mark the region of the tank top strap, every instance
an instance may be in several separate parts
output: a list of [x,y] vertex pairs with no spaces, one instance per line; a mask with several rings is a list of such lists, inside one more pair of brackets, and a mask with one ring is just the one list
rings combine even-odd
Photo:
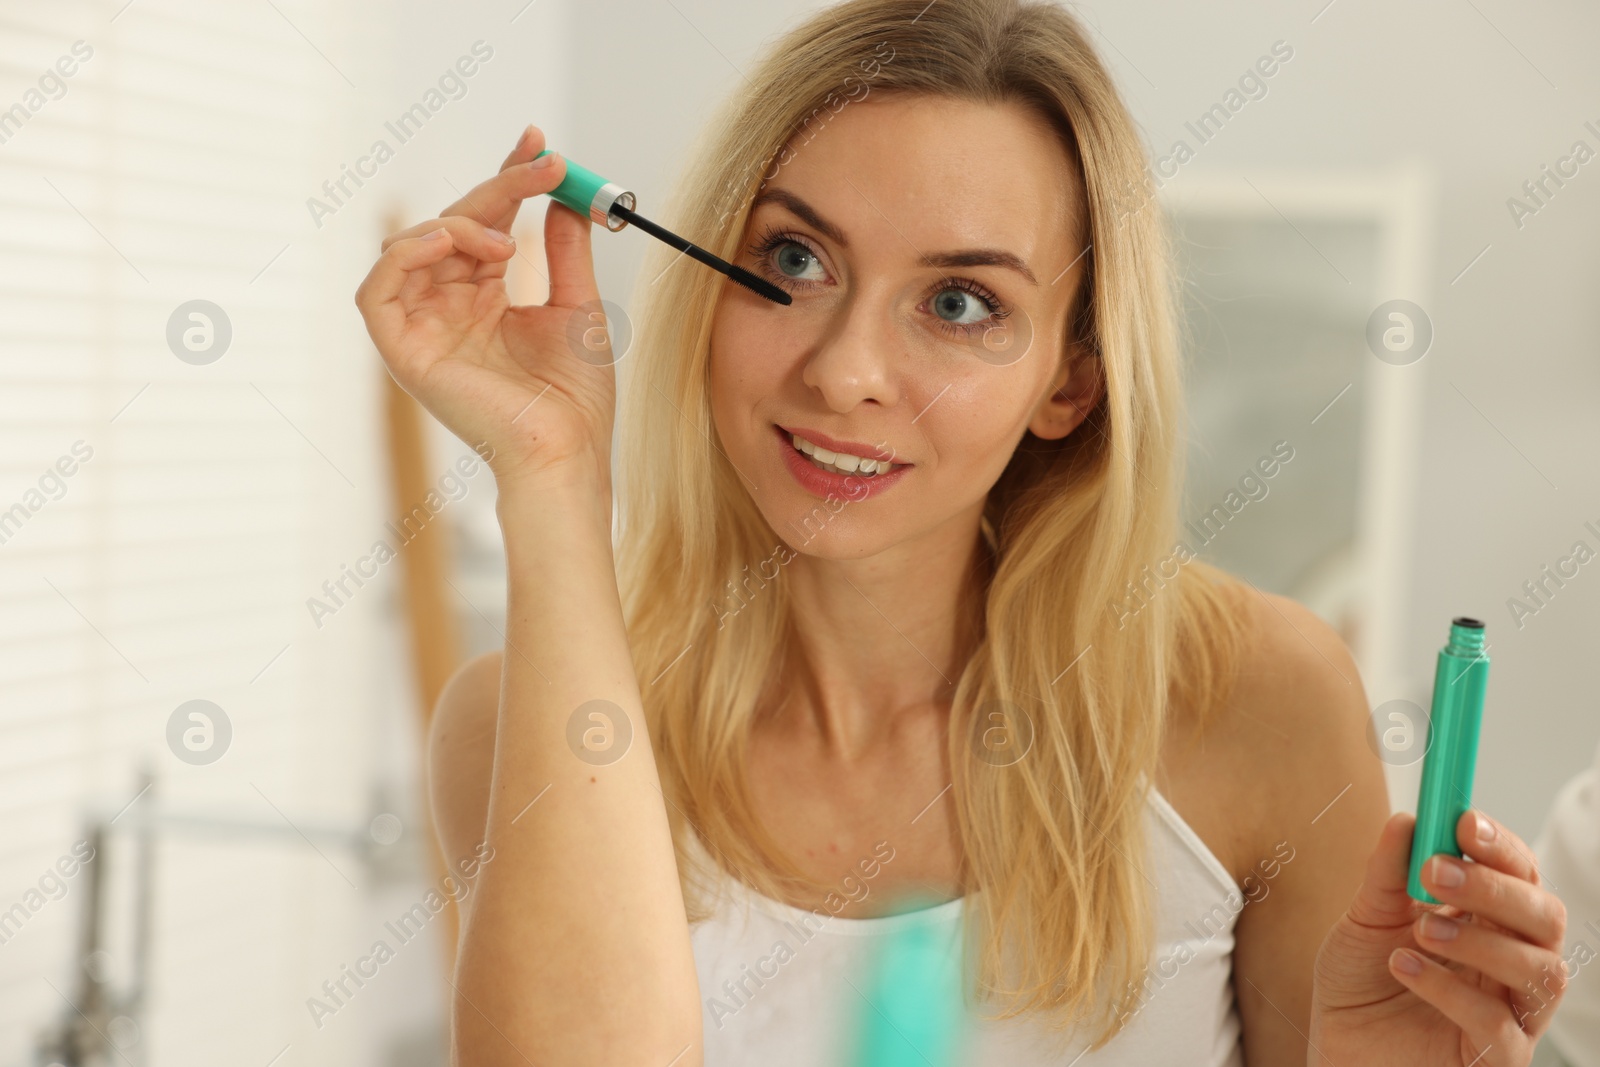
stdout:
[[1228,870],[1165,796],[1154,784],[1147,773],[1140,771],[1140,784],[1146,789],[1147,805],[1170,831],[1184,849],[1191,854],[1204,870],[1217,881],[1220,888],[1231,893],[1241,893],[1241,889]]

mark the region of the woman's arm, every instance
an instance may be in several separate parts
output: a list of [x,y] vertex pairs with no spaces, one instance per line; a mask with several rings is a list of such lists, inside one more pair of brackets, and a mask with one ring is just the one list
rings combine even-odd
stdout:
[[[511,717],[508,730],[499,726],[517,697],[502,701],[502,692],[549,688],[531,665],[537,665],[555,684],[559,675],[539,659],[522,660],[515,648],[553,647],[518,628],[519,619],[550,618],[559,628],[570,613],[543,610],[536,605],[564,592],[575,597],[587,595],[558,581],[544,583],[545,597],[518,607],[518,579],[513,576],[506,648],[475,658],[452,677],[440,697],[429,743],[429,773],[433,816],[448,863],[473,855],[486,841],[492,849],[459,902],[462,928],[462,969],[456,980],[460,999],[456,1037],[462,1050],[500,1039],[490,1021],[505,1028],[496,1012],[516,1012],[515,994],[495,999],[496,986],[558,981],[574,1003],[544,1002],[545,1020],[532,1025],[567,1032],[557,1016],[609,995],[593,984],[602,984],[605,970],[590,957],[564,962],[546,948],[536,958],[520,946],[553,936],[557,948],[573,949],[573,926],[595,927],[617,917],[601,906],[607,897],[588,888],[614,876],[589,866],[596,856],[580,825],[578,837],[584,863],[569,864],[566,876],[547,879],[541,892],[527,874],[512,874],[495,884],[492,877],[508,857],[536,857],[543,805],[559,796],[558,787],[587,804],[589,791],[607,782],[606,797],[621,797],[627,788],[608,766],[591,766],[572,757],[563,733],[552,741],[516,725],[531,719]],[[660,992],[671,993],[666,968],[685,964],[672,958],[687,938],[669,842],[666,862],[671,884],[657,887],[661,914],[651,921],[663,934],[658,950],[664,962],[653,964],[635,948],[628,929],[620,924],[608,936],[621,948],[622,964],[639,976],[663,975]],[[508,761],[538,768],[540,749],[555,757],[550,789],[519,798],[514,789],[532,788],[538,777],[495,769]],[[504,950],[516,961],[542,963],[541,972],[519,979],[509,974],[494,978],[506,966],[479,948],[469,966],[467,947],[485,944]],[[681,1007],[667,1009],[669,1018],[701,1019],[691,961],[676,990]],[[700,1062],[699,1026],[685,1032],[660,1061],[663,1066],[681,1051],[677,1065]],[[647,829],[656,830],[652,817],[663,804],[652,784],[645,799]],[[643,768],[650,752],[643,742],[619,762]],[[531,757],[512,757],[513,739],[530,734]],[[466,986],[473,965],[489,985],[482,994]],[[507,913],[484,918],[479,900],[494,900]],[[614,841],[618,850],[655,847],[646,834],[644,842]],[[490,832],[491,812],[496,810],[508,832]],[[619,1062],[635,1062],[629,1049],[612,1052]],[[512,562],[512,571],[539,584],[539,579]],[[601,812],[586,819],[614,818],[614,813]],[[527,1047],[527,1055],[537,1063],[547,1063]],[[650,1005],[635,1005],[633,1011],[649,1013]],[[586,989],[576,978],[597,980]],[[663,1042],[670,1046],[679,1035],[673,1032]],[[508,527],[508,551],[512,539],[518,535]],[[653,760],[648,781],[655,783]]]
[[[505,264],[515,253],[509,230],[523,199],[552,191],[566,173],[559,155],[540,156],[544,136],[530,126],[496,174],[430,221],[390,236],[355,300],[394,379],[461,438],[485,452],[496,479],[510,574],[505,653],[502,661],[491,780],[484,813],[485,854],[464,917],[454,985],[453,1059],[479,1065],[699,1064],[701,1020],[695,971],[670,834],[623,623],[611,551],[610,450],[615,404],[615,372],[573,352],[567,328],[597,300],[587,219],[552,202],[544,220],[551,295],[544,306],[511,306],[504,285]],[[568,745],[573,717],[590,701],[605,701],[611,730],[630,728],[631,745],[608,760],[583,759],[584,745]],[[452,782],[444,784],[442,807],[456,811]]]
[[465,925],[482,864],[462,863],[487,844],[487,816],[491,789],[499,702],[500,652],[496,651],[477,657],[460,668],[445,684],[433,713],[427,747],[428,789],[434,828],[438,836],[446,868],[453,873],[472,871],[461,879],[466,889],[457,902],[459,920]]
[[[467,1061],[552,1064],[698,1064],[701,1020],[695,971],[670,834],[623,624],[611,554],[609,510],[592,489],[548,490],[527,497],[503,486],[499,504],[509,566],[508,608],[486,826],[494,861],[481,867],[470,908],[465,911],[457,977],[456,1040]],[[610,701],[631,723],[631,744],[615,762],[587,763],[569,747],[569,722],[579,706],[596,699]],[[584,719],[584,728],[609,725],[621,735],[622,723]]]
[[1234,982],[1243,1029],[1244,1060],[1252,1067],[1299,1067],[1307,1062],[1314,962],[1325,935],[1345,911],[1361,883],[1367,857],[1391,811],[1381,762],[1366,742],[1368,706],[1354,660],[1335,631],[1306,608],[1286,598],[1251,595],[1255,640],[1235,697],[1235,710],[1245,735],[1241,813],[1255,835],[1251,872],[1242,879],[1247,902],[1236,924]]

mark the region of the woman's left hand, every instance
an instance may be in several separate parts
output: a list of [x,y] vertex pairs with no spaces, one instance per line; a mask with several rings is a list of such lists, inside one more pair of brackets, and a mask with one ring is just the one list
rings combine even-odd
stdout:
[[[1406,888],[1415,816],[1402,812],[1390,817],[1368,862],[1365,880],[1349,909],[1324,939],[1315,963],[1308,1066],[1359,1064],[1363,1067],[1526,1067],[1562,996],[1568,977],[1561,955],[1567,916],[1561,900],[1543,888],[1531,850],[1515,835],[1481,813],[1468,810],[1457,824],[1457,841],[1471,863],[1436,855],[1423,868],[1423,885],[1443,905],[1428,905],[1410,898]],[[1445,884],[1454,873],[1460,874],[1460,885]],[[1480,826],[1489,828],[1488,839],[1479,838]]]

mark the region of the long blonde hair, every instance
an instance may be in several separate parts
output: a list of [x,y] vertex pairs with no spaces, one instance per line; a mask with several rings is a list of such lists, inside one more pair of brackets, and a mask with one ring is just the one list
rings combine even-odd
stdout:
[[[1040,1010],[1062,1031],[1098,1018],[1096,1048],[1121,1030],[1139,998],[1154,940],[1144,865],[1143,804],[1169,719],[1201,722],[1225,697],[1240,639],[1235,583],[1200,562],[1185,562],[1174,577],[1153,569],[1173,556],[1184,443],[1170,239],[1156,203],[1127,211],[1126,191],[1144,187],[1145,154],[1133,122],[1077,20],[1060,7],[1015,0],[850,0],[814,15],[775,42],[704,136],[669,214],[673,228],[727,259],[735,259],[753,198],[795,146],[845,105],[870,93],[914,93],[1031,107],[1054,125],[1078,168],[1089,247],[1072,322],[1103,370],[1103,396],[1082,426],[1059,442],[1026,435],[985,504],[985,539],[992,547],[977,612],[982,637],[955,686],[948,739],[954,805],[968,875],[974,996],[996,1004],[999,1018]],[[752,816],[743,758],[756,713],[776,696],[790,636],[787,587],[765,562],[788,550],[755,506],[715,438],[707,385],[710,330],[723,278],[662,257],[643,270],[635,352],[624,402],[619,566],[632,647],[692,921],[706,917],[686,822],[734,876],[773,897],[796,885],[817,890]],[[973,740],[991,708],[1005,706],[1032,724],[1032,750],[1011,766],[980,758]]]

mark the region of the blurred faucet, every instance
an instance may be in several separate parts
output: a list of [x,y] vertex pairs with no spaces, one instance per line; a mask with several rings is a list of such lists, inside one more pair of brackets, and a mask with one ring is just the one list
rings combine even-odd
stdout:
[[[235,843],[245,836],[270,841],[304,840],[314,846],[331,845],[351,852],[363,863],[370,884],[414,875],[421,867],[418,849],[404,846],[409,836],[381,841],[371,831],[371,822],[357,826],[238,818],[161,808],[156,802],[153,776],[147,769],[140,774],[135,800],[113,815],[95,814],[86,821],[84,838],[93,849],[84,865],[87,891],[83,896],[73,958],[78,965],[69,1007],[37,1037],[34,1063],[40,1067],[148,1067],[141,1025],[150,972],[150,936],[154,891],[154,848],[158,835],[215,836]],[[129,837],[134,847],[131,974],[125,989],[116,988],[106,947],[106,916],[112,871],[110,846],[119,835]],[[374,790],[373,807],[378,812],[387,811],[382,790]]]

